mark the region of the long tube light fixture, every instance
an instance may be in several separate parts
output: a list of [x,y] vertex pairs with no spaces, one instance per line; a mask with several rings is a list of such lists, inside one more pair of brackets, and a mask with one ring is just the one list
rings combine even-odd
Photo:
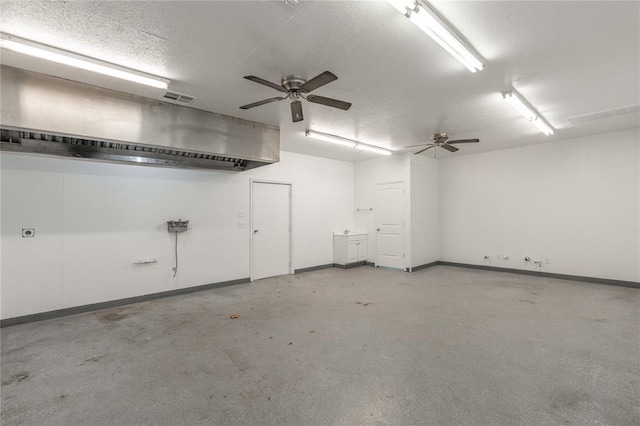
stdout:
[[429,36],[473,73],[484,69],[484,65],[480,57],[470,45],[448,24],[426,3],[415,0],[387,0],[394,8],[407,17],[419,28]]
[[357,150],[361,150],[375,153],[383,155],[392,155],[393,151],[389,150],[375,146],[329,134],[309,130],[305,130],[305,136],[319,140],[353,148]]
[[524,117],[537,127],[540,131],[546,135],[554,135],[554,129],[521,95],[514,90],[511,90],[506,92],[502,93],[503,98],[517,111]]
[[144,74],[144,73],[111,64],[91,58],[82,56],[74,53],[42,45],[10,35],[0,34],[0,47],[23,54],[82,69],[105,75],[165,90],[169,87],[169,81],[161,78]]

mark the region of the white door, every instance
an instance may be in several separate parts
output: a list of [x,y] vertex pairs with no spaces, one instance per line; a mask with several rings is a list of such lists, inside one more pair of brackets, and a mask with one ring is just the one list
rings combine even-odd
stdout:
[[251,279],[254,280],[281,275],[290,274],[291,264],[291,184],[252,182],[252,236]]
[[377,245],[376,266],[381,266],[405,269],[404,252],[404,209],[405,203],[404,182],[377,184],[377,210],[376,218],[377,236]]

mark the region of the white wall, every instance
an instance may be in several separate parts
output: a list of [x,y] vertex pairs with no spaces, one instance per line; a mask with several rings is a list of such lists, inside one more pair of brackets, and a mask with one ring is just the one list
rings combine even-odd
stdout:
[[[356,163],[354,169],[354,180],[353,184],[355,208],[374,208],[374,211],[366,211],[355,212],[355,227],[353,231],[367,233],[369,241],[368,248],[368,262],[375,262],[376,248],[376,239],[377,235],[375,218],[377,213],[375,209],[377,183],[404,182],[406,194],[410,194],[410,170],[409,166],[410,160],[409,156],[403,155],[395,155],[393,156]],[[405,230],[405,254],[410,260],[411,239],[408,225]],[[406,224],[410,224],[410,197],[406,195],[405,212]]]
[[[512,268],[535,269],[521,260],[525,255],[552,263],[542,265],[542,271],[640,282],[640,129],[633,130],[436,161],[424,156],[397,155],[355,164],[283,152],[279,163],[239,174],[133,166],[4,153],[0,155],[1,220],[0,273],[0,318],[5,318],[181,288],[249,277],[250,227],[250,178],[293,182],[294,269],[332,263],[332,233],[348,229],[369,234],[369,261],[376,261],[375,212],[354,210],[376,206],[376,184],[403,180],[406,192],[406,266],[416,266],[438,260]],[[192,220],[192,230],[179,236],[179,276],[172,278],[174,235],[166,232],[166,221],[180,217]],[[21,238],[21,228],[36,227],[36,238]],[[160,261],[152,265],[132,265],[137,259],[156,258]],[[505,261],[497,257],[505,253],[511,257]]]
[[[524,256],[531,256],[532,260],[550,259],[551,264],[543,264],[542,270],[548,272],[640,282],[640,214],[639,207],[640,129],[624,131],[538,145],[446,159],[440,162],[440,198],[441,260],[522,269],[535,269],[522,261]],[[507,261],[498,259],[496,255],[506,253],[511,257]],[[484,254],[493,257],[487,262],[483,260]]]
[[410,223],[411,235],[411,266],[414,267],[431,263],[440,260],[439,221],[439,163],[436,159],[425,156],[412,156],[410,163],[410,203],[411,219]]
[[[332,233],[353,227],[353,163],[344,162],[282,152],[280,163],[237,174],[233,173],[145,167],[3,153],[0,157],[1,172],[2,318],[5,318],[181,288],[249,277],[250,229],[250,178],[293,182],[293,216],[294,253],[293,264],[296,269],[332,263]],[[192,220],[192,230],[179,236],[179,270],[176,278],[172,278],[174,234],[167,233],[165,221],[180,218]],[[36,238],[21,238],[21,230],[24,226],[36,228]],[[133,265],[136,260],[156,257],[160,262],[150,265]]]

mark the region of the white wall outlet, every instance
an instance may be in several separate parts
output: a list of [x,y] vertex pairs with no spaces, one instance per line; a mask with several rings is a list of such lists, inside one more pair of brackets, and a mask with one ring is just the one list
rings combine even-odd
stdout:
[[239,228],[245,228],[245,223],[241,222],[239,224]]
[[22,237],[25,238],[30,238],[35,237],[35,228],[22,228]]
[[502,259],[504,260],[508,260],[509,258],[508,254],[504,253],[506,254],[503,254]]
[[551,259],[547,257],[545,260],[545,264],[551,264]]
[[246,212],[244,210],[240,210],[238,214],[238,217],[244,217],[246,216]]

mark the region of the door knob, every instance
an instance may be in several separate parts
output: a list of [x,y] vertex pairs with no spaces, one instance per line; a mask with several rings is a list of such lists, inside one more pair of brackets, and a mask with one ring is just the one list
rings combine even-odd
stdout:
[[259,232],[260,231],[256,229],[257,230],[252,231],[254,232],[254,234]]
[[379,232],[380,230],[380,228],[375,229]]

